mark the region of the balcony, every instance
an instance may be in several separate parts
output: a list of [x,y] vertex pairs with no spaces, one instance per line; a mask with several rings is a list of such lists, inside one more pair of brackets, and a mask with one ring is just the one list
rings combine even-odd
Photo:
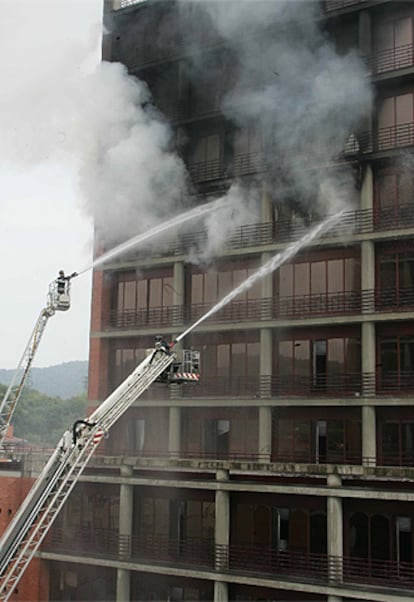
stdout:
[[236,397],[240,399],[247,398],[268,398],[305,397],[322,398],[331,397],[335,398],[342,397],[353,397],[361,395],[361,373],[349,373],[347,374],[334,374],[330,375],[322,374],[315,376],[300,375],[268,376],[211,377],[202,377],[197,385],[190,384],[182,389],[183,398]]
[[219,179],[225,176],[225,171],[222,162],[218,159],[208,161],[193,163],[189,165],[188,170],[192,180],[198,183]]
[[[368,209],[347,211],[339,223],[321,238],[339,238],[345,236],[381,232],[389,230],[401,230],[414,227],[414,204],[408,204],[398,208],[375,210]],[[302,219],[282,219],[275,222],[263,222],[242,226],[236,229],[225,243],[225,249],[229,250],[244,249],[251,247],[259,247],[272,244],[286,244],[299,239],[308,232],[313,223],[305,224]],[[194,232],[189,232],[170,242],[151,250],[151,257],[160,257],[182,255],[192,253],[202,252],[207,240],[207,233],[201,230]],[[132,261],[148,255],[148,250],[142,249],[122,256],[122,261]]]
[[414,47],[411,43],[394,48],[385,49],[372,54],[367,60],[367,64],[373,75],[379,75],[383,73],[389,72],[411,67],[414,65]]
[[344,9],[358,5],[366,4],[366,0],[325,0],[324,4],[326,13],[329,13],[335,11]]
[[362,132],[357,136],[352,136],[345,145],[344,155],[350,159],[353,155],[358,156],[370,153],[398,149],[413,146],[414,142],[414,122],[408,122],[406,123],[393,125],[388,127],[378,128],[370,132]]
[[44,552],[68,554],[77,557],[92,557],[116,561],[125,561],[171,567],[181,567],[196,571],[200,569],[229,573],[229,574],[264,578],[336,586],[346,586],[362,583],[366,586],[376,586],[395,589],[411,589],[414,584],[414,567],[413,563],[364,558],[331,556],[312,553],[305,550],[279,550],[266,546],[247,544],[216,545],[212,540],[190,538],[172,539],[165,535],[154,535],[142,537],[119,536],[115,530],[95,529],[64,529],[53,527],[42,548]]
[[[267,376],[211,377],[201,375],[200,381],[196,383],[186,383],[181,390],[182,399],[236,398],[241,399],[296,399],[357,398],[362,396],[375,397],[398,397],[402,398],[414,395],[414,373],[409,372],[389,373],[375,377],[372,373],[351,372],[340,374],[299,375]],[[143,394],[142,400],[166,400],[170,397],[165,387],[160,388],[153,386]],[[107,390],[107,395],[113,392],[122,380],[108,381]]]
[[375,293],[375,307],[376,311],[383,312],[390,311],[394,312],[409,311],[414,311],[414,287],[409,287],[407,288],[398,288],[383,289]]
[[380,372],[377,377],[377,395],[391,395],[402,396],[413,395],[414,391],[414,371],[411,370],[407,371],[400,371],[388,372],[381,374]]
[[[308,319],[358,315],[362,313],[414,311],[414,287],[397,289],[393,288],[376,291],[349,291],[257,299],[246,299],[229,303],[209,318],[207,323],[214,324],[260,322],[272,320]],[[209,311],[213,304],[204,303],[185,306],[170,306],[142,309],[112,310],[106,317],[107,329],[132,330],[146,328],[172,327],[179,325],[184,327],[189,326]]]
[[[373,292],[367,290],[362,294],[357,291],[344,291],[340,292],[268,298],[262,299],[246,299],[229,303],[208,319],[209,323],[219,323],[252,322],[270,320],[279,320],[295,318],[308,318],[359,314],[362,307],[368,308],[374,296]],[[112,310],[107,318],[108,328],[121,330],[130,329],[168,327],[176,325],[189,326],[211,309],[212,305],[205,303],[186,306],[169,306],[144,309]],[[385,299],[381,296],[382,301],[385,308]]]
[[375,231],[399,230],[405,228],[414,227],[414,202],[398,205],[400,206],[384,207],[375,211],[374,214],[374,225]]

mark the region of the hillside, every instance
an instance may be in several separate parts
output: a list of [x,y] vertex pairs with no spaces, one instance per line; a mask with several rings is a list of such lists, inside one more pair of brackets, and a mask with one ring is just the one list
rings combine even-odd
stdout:
[[[87,403],[86,395],[78,396],[69,399],[53,398],[30,388],[25,388],[13,416],[12,424],[14,428],[14,436],[37,446],[44,447],[55,446],[63,432],[73,425],[74,421],[85,416]],[[0,384],[0,395],[2,399],[7,388]]]
[[[43,368],[32,368],[29,375],[27,386],[50,397],[59,397],[63,399],[68,399],[75,396],[80,395],[86,391],[87,385],[88,361],[72,361]],[[0,383],[8,385],[14,373],[13,369],[0,369]]]

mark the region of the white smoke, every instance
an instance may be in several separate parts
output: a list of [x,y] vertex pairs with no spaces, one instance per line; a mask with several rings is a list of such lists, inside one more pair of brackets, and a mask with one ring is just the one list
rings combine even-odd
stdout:
[[[222,105],[224,113],[239,127],[253,126],[261,136],[262,151],[266,159],[272,196],[276,202],[289,202],[322,207],[329,213],[340,206],[352,206],[356,197],[353,183],[344,189],[343,173],[338,174],[336,187],[332,163],[343,150],[346,140],[357,133],[369,112],[372,98],[371,88],[364,65],[353,49],[340,55],[321,28],[320,3],[315,0],[275,0],[271,2],[264,0],[229,0],[225,2],[198,1],[198,7],[207,14],[208,27],[215,30],[226,42],[234,56]],[[193,55],[193,71],[203,73],[203,52]],[[184,19],[188,14],[189,2],[182,0],[180,5]],[[329,180],[332,197],[327,197],[325,180]]]
[[203,264],[207,264],[212,260],[219,258],[223,253],[231,241],[232,234],[240,227],[260,221],[259,209],[260,205],[259,192],[256,186],[247,187],[243,187],[238,183],[234,183],[223,198],[217,200],[223,204],[223,209],[209,214],[204,223],[204,230],[206,234],[206,243],[200,248],[192,249],[187,260],[192,263]]
[[[145,84],[129,76],[122,64],[99,63],[97,50],[100,44],[99,21],[92,29],[88,43],[81,48],[65,40],[67,19],[79,19],[84,10],[83,2],[61,0],[57,3],[12,1],[3,10],[7,17],[0,30],[5,44],[1,67],[10,84],[0,99],[0,125],[2,132],[0,156],[10,162],[23,162],[29,165],[51,160],[58,160],[75,165],[79,175],[79,184],[86,210],[92,215],[98,233],[110,240],[122,239],[154,224],[164,216],[173,214],[187,193],[187,177],[183,163],[171,149],[171,131],[166,123],[150,104],[150,94]],[[15,34],[17,29],[24,43],[25,53],[18,54],[19,39]],[[47,18],[51,31],[44,35],[44,23]],[[10,56],[14,57],[12,73],[9,66]]]

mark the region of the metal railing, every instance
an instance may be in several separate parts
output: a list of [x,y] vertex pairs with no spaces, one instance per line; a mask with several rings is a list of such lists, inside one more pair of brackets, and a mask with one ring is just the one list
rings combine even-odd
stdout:
[[414,200],[410,203],[405,203],[385,208],[379,208],[374,211],[374,227],[375,231],[384,231],[392,229],[400,230],[401,229],[414,226]]
[[[254,398],[258,399],[281,398],[318,398],[323,399],[327,397],[335,398],[348,397],[405,397],[414,395],[414,373],[405,371],[381,374],[355,372],[332,374],[305,375],[245,376],[229,377],[201,376],[200,380],[194,383],[188,382],[179,394],[186,399],[215,398],[234,398],[245,399]],[[169,391],[162,387],[153,386],[141,399],[150,400],[169,400]],[[121,375],[118,379],[108,381],[107,388],[107,395],[111,394],[123,379]]]
[[375,307],[376,311],[414,311],[414,287],[402,287],[398,289],[396,288],[383,289],[375,292]]
[[188,170],[191,177],[193,181],[201,183],[201,182],[218,179],[222,178],[225,174],[225,167],[220,159],[214,159],[214,160],[192,163],[188,166]]
[[[366,234],[391,230],[401,230],[414,227],[414,198],[412,204],[406,204],[390,209],[372,209],[355,210],[346,212],[340,222],[321,238],[335,238],[351,235]],[[281,219],[275,222],[262,222],[241,226],[234,231],[225,243],[224,248],[229,250],[274,244],[286,244],[299,238],[309,231],[309,227],[318,220],[304,222],[304,220]],[[203,229],[195,232],[186,233],[175,239],[151,250],[151,257],[162,257],[201,252],[207,241],[207,233]],[[123,255],[120,261],[132,261],[148,254],[148,249],[137,249],[136,251]]]
[[404,396],[414,394],[414,372],[410,370],[404,371],[399,371],[389,372],[383,373],[379,373],[377,377],[377,395],[397,393]]
[[[93,470],[93,466],[100,466],[106,457],[121,458],[130,457],[157,460],[161,459],[163,467],[166,460],[194,460],[242,462],[269,463],[282,463],[284,472],[295,472],[295,467],[289,468],[285,464],[311,464],[315,466],[328,464],[343,465],[357,465],[401,468],[414,467],[414,454],[410,452],[379,449],[377,457],[362,456],[361,451],[348,449],[332,450],[328,449],[325,454],[317,454],[309,442],[309,448],[304,448],[300,450],[279,449],[275,447],[271,452],[261,453],[251,450],[239,450],[230,448],[226,451],[196,449],[188,449],[188,441],[182,440],[182,450],[150,449],[138,449],[132,446],[122,446],[110,440],[101,445],[99,449],[100,453],[92,457],[89,463],[89,468]],[[22,470],[25,475],[34,475],[40,471],[50,457],[51,451],[47,449],[27,446],[23,451],[18,452],[6,444],[2,452],[2,463],[1,470]]]
[[182,391],[183,398],[218,397],[258,398],[281,397],[347,397],[360,396],[362,389],[362,373],[349,373],[347,374],[334,374],[330,375],[322,374],[315,376],[292,375],[280,376],[250,376],[228,377],[202,377],[196,385],[189,383]]
[[414,563],[343,556],[333,556],[292,549],[280,550],[268,546],[260,545],[235,543],[228,546],[215,544],[212,539],[189,538],[173,539],[166,535],[120,536],[115,530],[71,528],[64,529],[54,526],[43,544],[43,551],[135,562],[145,562],[153,565],[185,567],[191,570],[202,568],[209,570],[249,576],[260,576],[271,579],[284,579],[310,583],[347,585],[363,582],[367,585],[381,586],[398,589],[412,587],[414,583]]
[[368,66],[373,74],[379,74],[390,71],[411,67],[414,65],[414,48],[413,44],[408,44],[397,47],[381,50],[370,55],[366,60]]
[[408,587],[412,588],[414,581],[414,563],[400,562],[389,560],[381,560],[370,558],[348,557],[344,557],[342,561],[343,575],[344,582],[354,582],[358,583],[362,582],[377,585],[383,585],[388,584],[393,587],[402,588]]
[[[209,323],[226,323],[271,320],[300,317],[320,317],[359,314],[363,309],[367,310],[373,306],[374,291],[344,291],[340,292],[255,299],[247,299],[231,302],[209,318]],[[174,325],[189,325],[205,314],[210,309],[212,304],[203,303],[199,304],[156,307],[145,309],[112,310],[106,318],[105,322],[109,328],[122,329],[129,329],[149,327],[170,327]],[[396,307],[396,299],[394,295],[382,291],[378,298],[378,307],[389,309]],[[404,298],[405,303],[401,302],[398,307],[409,309],[408,291]],[[414,293],[414,289],[410,294],[410,303]]]
[[364,4],[367,0],[325,0],[325,11],[328,12],[339,10],[360,4]]

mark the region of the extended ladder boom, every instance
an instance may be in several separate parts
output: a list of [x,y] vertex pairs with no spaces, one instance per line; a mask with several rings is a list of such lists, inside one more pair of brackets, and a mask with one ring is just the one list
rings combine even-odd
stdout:
[[0,449],[2,449],[15,408],[19,400],[27,380],[31,366],[49,318],[53,316],[56,311],[67,311],[70,307],[70,279],[77,275],[76,271],[72,276],[62,278],[60,284],[57,279],[50,283],[47,299],[47,305],[42,309],[36,322],[34,328],[9,386],[0,405]]
[[86,420],[80,420],[75,423],[72,430],[64,433],[54,452],[40,474],[22,505],[0,540],[0,600],[8,600],[24,572],[74,486],[78,480],[100,440],[116,421],[128,408],[174,361],[176,354],[155,350],[144,359],[131,374]]
[[41,311],[23,354],[10,384],[7,389],[0,406],[0,448],[2,448],[15,408],[19,400],[25,385],[34,358],[49,318],[54,315],[55,311],[50,305]]

